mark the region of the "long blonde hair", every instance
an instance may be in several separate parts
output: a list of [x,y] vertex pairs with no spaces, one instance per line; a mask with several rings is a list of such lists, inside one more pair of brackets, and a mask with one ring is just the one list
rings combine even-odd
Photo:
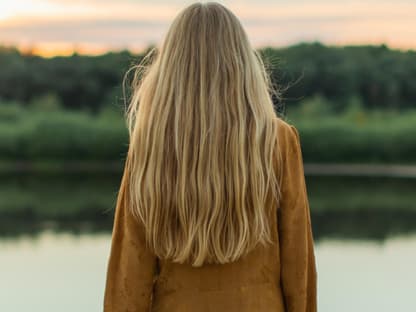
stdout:
[[[131,99],[126,113],[130,136],[129,157],[129,193],[132,213],[145,225],[147,244],[159,258],[200,266],[205,263],[224,263],[234,261],[251,250],[259,243],[272,242],[266,204],[270,194],[277,200],[279,191],[275,167],[275,149],[277,138],[276,116],[270,94],[273,90],[259,52],[253,49],[241,24],[235,15],[221,4],[209,2],[192,4],[180,12],[171,25],[160,50],[153,48],[136,68]],[[151,59],[150,65],[142,65]]]

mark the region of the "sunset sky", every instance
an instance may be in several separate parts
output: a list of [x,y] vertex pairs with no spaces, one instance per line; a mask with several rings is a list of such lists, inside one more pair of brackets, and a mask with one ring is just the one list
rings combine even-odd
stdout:
[[[111,50],[128,49],[139,51],[151,44],[159,44],[168,28],[171,21],[182,8],[195,1],[171,0],[154,0],[150,1],[138,0],[0,0],[0,45],[17,46],[23,50],[30,50],[46,56],[71,54],[75,49],[79,52],[96,54]],[[319,41],[329,44],[379,44],[384,43],[394,48],[407,49],[416,49],[416,0],[398,0],[394,1],[378,0],[345,0],[341,1],[317,0],[230,0],[221,2],[231,9],[241,20],[254,46],[282,46],[304,41]]]

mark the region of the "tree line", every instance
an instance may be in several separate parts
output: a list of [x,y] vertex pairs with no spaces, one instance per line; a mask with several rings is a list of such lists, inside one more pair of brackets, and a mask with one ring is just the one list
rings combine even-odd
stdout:
[[[306,98],[318,95],[330,101],[335,111],[342,111],[350,102],[350,98],[359,98],[365,108],[390,109],[399,110],[416,107],[416,51],[403,51],[390,49],[386,45],[372,46],[327,46],[318,42],[313,43],[302,43],[288,47],[278,48],[269,47],[258,49],[274,83],[281,91],[282,95],[275,103],[288,103],[296,105]],[[0,51],[0,102],[18,102],[25,106],[29,106],[45,96],[52,96],[63,108],[73,110],[86,110],[97,113],[105,106],[113,103],[122,97],[121,85],[124,74],[132,65],[140,62],[144,55],[150,48],[140,54],[134,54],[128,51],[112,52],[97,56],[75,55],[64,57],[43,58],[39,56],[23,54],[16,49],[2,47]]]

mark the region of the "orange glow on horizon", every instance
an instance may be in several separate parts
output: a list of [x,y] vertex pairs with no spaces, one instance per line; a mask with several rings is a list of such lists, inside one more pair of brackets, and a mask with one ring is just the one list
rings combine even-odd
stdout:
[[[0,0],[0,45],[16,46],[23,53],[50,57],[59,55],[66,56],[74,53],[93,55],[119,50],[142,51],[152,43],[161,41],[163,33],[175,16],[187,3],[163,1],[157,3],[124,1],[89,1],[75,0],[71,1],[43,0]],[[317,0],[313,3],[292,1],[274,3],[257,1],[249,2],[241,2],[237,0],[228,0],[227,5],[241,20],[255,47],[271,46],[280,47],[302,42],[319,41],[328,45],[385,44],[391,48],[403,50],[416,49],[416,39],[412,30],[416,28],[416,21],[414,17],[416,3],[398,0],[395,4],[382,0],[370,3],[357,0],[346,2],[329,2]]]
[[128,48],[111,48],[102,46],[86,45],[72,44],[63,43],[59,44],[45,44],[27,45],[15,46],[11,45],[7,45],[7,47],[15,47],[24,55],[33,55],[40,56],[46,58],[51,58],[57,56],[70,56],[74,54],[95,56],[104,54],[110,52],[115,52],[125,50],[127,50],[133,53],[139,53],[145,50],[147,46],[142,47]]
[[[57,56],[70,56],[74,54],[94,56],[100,55],[111,52],[119,52],[123,50],[127,50],[132,53],[140,53],[146,50],[150,45],[141,47],[127,48],[129,47],[121,48],[103,47],[83,45],[45,45],[37,44],[39,45],[27,46],[17,46],[17,49],[24,55],[34,55],[46,58],[51,58]],[[391,49],[405,51],[412,50],[416,51],[416,46],[411,47],[405,42],[396,41],[396,42],[364,41],[349,42],[341,40],[333,43],[329,43],[321,42],[325,45],[331,46],[370,45],[380,45],[385,44]],[[292,44],[288,44],[286,45],[260,45],[255,48],[270,47],[278,48]],[[304,42],[313,42],[305,40]],[[8,47],[15,47],[9,45]]]

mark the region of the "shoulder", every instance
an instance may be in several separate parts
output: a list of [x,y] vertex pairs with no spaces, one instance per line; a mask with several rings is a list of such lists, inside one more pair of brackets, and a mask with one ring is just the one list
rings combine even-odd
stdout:
[[277,137],[278,139],[278,143],[281,148],[290,147],[295,147],[299,145],[300,144],[300,140],[299,133],[296,127],[280,117],[276,116],[275,120],[278,134]]
[[291,129],[295,128],[290,122],[282,118],[283,117],[276,116],[274,119],[277,124],[279,130],[287,131],[291,131]]

